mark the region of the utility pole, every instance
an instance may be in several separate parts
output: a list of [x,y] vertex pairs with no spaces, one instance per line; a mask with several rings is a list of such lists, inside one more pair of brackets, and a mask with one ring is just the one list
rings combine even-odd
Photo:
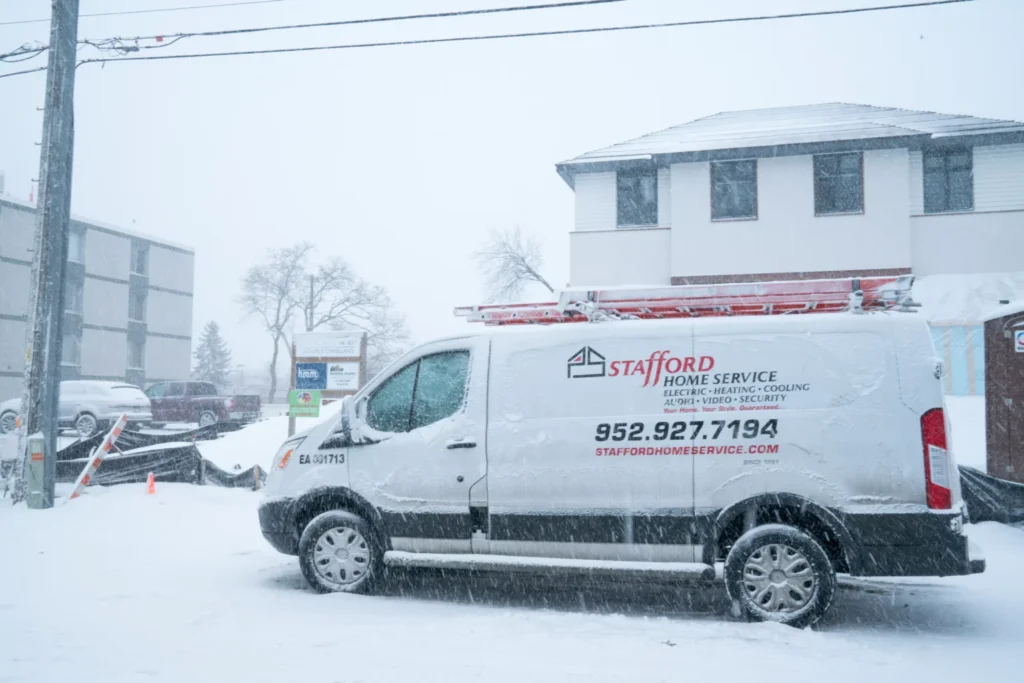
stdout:
[[[22,436],[42,432],[44,438],[41,507],[52,507],[54,500],[58,414],[64,308],[64,287],[70,211],[74,135],[73,106],[79,0],[51,0],[51,27],[40,164],[39,187],[28,318]],[[16,477],[15,501],[22,499],[26,492],[26,474],[32,470],[27,449]]]

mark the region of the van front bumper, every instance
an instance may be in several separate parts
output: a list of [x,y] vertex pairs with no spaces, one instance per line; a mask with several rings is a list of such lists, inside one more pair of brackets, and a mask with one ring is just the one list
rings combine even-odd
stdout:
[[854,575],[869,577],[901,577],[956,576],[980,573],[985,570],[985,562],[976,546],[972,546],[963,532],[963,520],[961,512],[945,512],[862,514],[840,513],[840,517],[855,540],[860,556],[860,570]]
[[258,513],[261,531],[265,539],[279,552],[290,555],[298,555],[298,545],[299,541],[294,512],[294,498],[275,498],[263,501],[259,506]]

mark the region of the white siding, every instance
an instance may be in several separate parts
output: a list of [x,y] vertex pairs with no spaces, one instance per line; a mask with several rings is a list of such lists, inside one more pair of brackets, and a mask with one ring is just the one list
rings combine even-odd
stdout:
[[128,285],[86,277],[84,284],[83,296],[84,323],[104,327],[126,328],[127,324],[128,296]]
[[991,273],[1024,271],[1024,212],[1005,211],[983,213],[975,212],[919,216],[911,218],[913,272],[919,276],[949,273]]
[[193,284],[194,256],[189,253],[163,248],[155,244],[149,244],[149,285],[158,287],[191,293]]
[[901,268],[910,268],[910,246],[906,149],[864,152],[864,214],[816,217],[814,211],[813,161],[810,155],[758,159],[758,216],[757,220],[710,221],[710,168],[707,162],[672,165],[672,249],[671,276],[716,276],[751,274]]
[[658,213],[658,227],[665,228],[671,227],[671,168],[660,168],[658,171],[658,185],[657,189]]
[[28,302],[31,286],[31,266],[8,262],[0,262],[0,314],[13,315],[26,315],[28,308]]
[[910,215],[914,216],[923,214],[923,156],[921,151],[909,151],[908,156],[909,190],[909,207]]
[[35,213],[7,205],[0,205],[0,256],[27,261],[32,260],[32,250],[35,227]]
[[124,377],[127,359],[127,340],[125,332],[113,332],[101,330],[83,329],[82,338],[81,372],[83,376],[113,377],[120,378]]
[[147,314],[148,332],[156,333],[190,336],[192,320],[192,301],[190,297],[181,295],[157,291],[150,289],[147,296]]
[[576,232],[570,234],[570,286],[608,286],[632,284],[648,284],[665,285],[670,284],[671,231],[667,229],[636,229]]
[[145,356],[146,372],[147,381],[175,379],[187,379],[189,375],[191,356],[191,341],[149,336],[146,340]]
[[616,228],[617,219],[616,188],[616,172],[607,173],[583,173],[575,176],[575,227],[576,231],[599,230],[611,230]]
[[130,240],[126,237],[115,235],[102,231],[92,229],[87,231],[85,237],[85,267],[87,273],[104,277],[115,278],[127,281],[129,276],[130,252]]
[[992,211],[1024,210],[1024,143],[1013,145],[985,146],[975,147],[973,163],[974,174],[975,212]]

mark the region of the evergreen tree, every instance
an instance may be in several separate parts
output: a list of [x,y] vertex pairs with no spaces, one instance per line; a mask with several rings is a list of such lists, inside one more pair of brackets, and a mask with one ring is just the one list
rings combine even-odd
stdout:
[[195,366],[192,374],[194,379],[202,381],[208,381],[220,386],[226,383],[231,362],[231,354],[221,336],[218,324],[213,321],[208,322],[200,336],[199,342],[195,352]]

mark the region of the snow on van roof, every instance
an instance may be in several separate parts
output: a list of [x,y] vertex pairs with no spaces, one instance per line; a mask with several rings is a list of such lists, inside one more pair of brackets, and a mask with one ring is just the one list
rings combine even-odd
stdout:
[[707,318],[677,318],[657,320],[619,320],[587,321],[576,323],[554,324],[486,325],[474,327],[472,333],[448,336],[435,341],[451,341],[466,338],[544,335],[578,337],[584,330],[605,335],[630,337],[649,332],[656,335],[678,328],[692,325],[755,328],[766,332],[804,330],[809,333],[837,328],[887,326],[904,321],[914,324],[922,324],[922,317],[913,312],[898,312],[876,311],[859,313],[849,312],[823,313],[811,315],[784,315],[770,316],[750,315],[722,316]]

